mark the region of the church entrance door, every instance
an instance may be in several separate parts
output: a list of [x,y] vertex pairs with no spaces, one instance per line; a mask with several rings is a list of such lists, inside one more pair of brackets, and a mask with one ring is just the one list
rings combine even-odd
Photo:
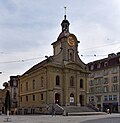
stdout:
[[55,104],[60,104],[60,94],[56,93],[55,96]]

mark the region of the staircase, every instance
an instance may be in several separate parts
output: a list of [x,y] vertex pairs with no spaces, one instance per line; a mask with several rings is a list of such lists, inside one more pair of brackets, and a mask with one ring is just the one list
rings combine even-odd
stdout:
[[[78,116],[78,115],[92,115],[92,114],[98,114],[98,112],[95,111],[94,109],[91,109],[92,108],[86,107],[86,106],[82,106],[81,108],[80,106],[66,106],[66,107],[63,107],[66,113],[66,115],[69,115],[69,116]],[[99,113],[100,113],[100,112]]]
[[[103,112],[98,112],[91,108],[86,106],[80,106],[82,107],[78,106],[61,106],[57,104],[54,104],[55,111],[56,115],[59,115],[72,116],[87,115],[94,115],[103,114],[107,114]],[[51,114],[51,109],[48,111],[50,111],[49,114]]]
[[81,106],[65,106],[67,107],[63,107],[65,111],[69,113],[80,112],[94,112],[96,111],[92,109],[85,106],[79,107]]

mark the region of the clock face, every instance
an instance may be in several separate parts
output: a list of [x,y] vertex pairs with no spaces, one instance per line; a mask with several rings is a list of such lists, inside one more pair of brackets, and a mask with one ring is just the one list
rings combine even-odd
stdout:
[[72,36],[68,36],[67,41],[69,45],[70,46],[74,46],[75,44],[74,38]]

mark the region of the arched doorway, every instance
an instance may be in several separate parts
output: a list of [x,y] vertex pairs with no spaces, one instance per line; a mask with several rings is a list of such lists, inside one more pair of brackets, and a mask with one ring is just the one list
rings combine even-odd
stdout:
[[84,95],[80,95],[79,97],[79,101],[81,106],[84,106]]
[[60,104],[60,94],[56,93],[55,96],[55,103]]
[[72,92],[70,95],[70,105],[75,105],[74,100],[74,94]]

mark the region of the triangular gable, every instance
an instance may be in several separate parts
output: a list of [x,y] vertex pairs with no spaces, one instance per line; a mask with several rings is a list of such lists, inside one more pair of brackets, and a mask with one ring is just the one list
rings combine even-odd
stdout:
[[75,62],[69,62],[71,63],[67,63],[65,66],[65,67],[70,68],[77,70],[84,70],[84,67],[81,65]]

